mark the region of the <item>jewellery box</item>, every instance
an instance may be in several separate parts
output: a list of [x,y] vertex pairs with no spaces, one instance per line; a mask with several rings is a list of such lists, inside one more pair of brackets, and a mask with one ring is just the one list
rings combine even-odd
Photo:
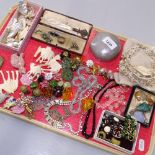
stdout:
[[27,32],[25,36],[21,41],[20,45],[18,47],[12,46],[7,45],[6,40],[6,38],[9,33],[8,26],[9,28],[12,24],[13,25],[14,20],[17,19],[17,18],[19,14],[18,8],[17,7],[11,18],[7,24],[6,28],[5,28],[0,37],[0,47],[7,50],[16,52],[20,53],[25,51],[24,50],[34,30],[42,13],[43,9],[43,7],[39,5],[29,1],[27,3],[27,7],[28,6],[32,8],[34,12],[34,16],[31,22]]
[[82,54],[84,50],[92,28],[92,25],[88,23],[82,21],[53,11],[45,9],[43,14],[32,36],[34,39],[53,45],[62,49],[74,52],[81,55]]
[[[115,113],[105,110],[104,110],[101,115],[99,121],[94,137],[95,140],[114,148],[121,151],[126,153],[129,154],[133,154],[135,151],[135,149],[139,132],[140,128],[140,124],[138,123],[136,123],[134,138],[133,138],[134,140],[133,141],[127,140],[124,138],[122,138],[123,133],[125,130],[125,126],[121,125],[120,128],[122,131],[120,132],[119,132],[120,136],[118,139],[118,134],[115,137],[114,135],[110,133],[112,129],[109,130],[107,125],[105,125],[104,130],[106,127],[107,132],[109,132],[109,136],[106,132],[106,135],[104,131],[102,128],[104,120],[106,116],[110,117],[112,116],[115,122],[116,120],[117,124],[118,122],[122,122],[120,124],[125,124],[125,117],[118,115]],[[116,127],[112,123],[111,128],[113,128],[113,133],[115,128]],[[120,129],[116,129],[116,132],[118,132],[119,130]],[[110,119],[108,123],[111,124]],[[118,125],[118,124],[116,125],[117,127]],[[129,127],[129,126],[130,125],[126,126]],[[122,132],[122,135],[121,133]]]
[[132,116],[140,123],[145,127],[149,127],[151,123],[154,112],[155,106],[155,95],[154,93],[147,90],[139,86],[134,86],[132,90],[132,92],[129,98],[129,99],[124,115],[130,115]]

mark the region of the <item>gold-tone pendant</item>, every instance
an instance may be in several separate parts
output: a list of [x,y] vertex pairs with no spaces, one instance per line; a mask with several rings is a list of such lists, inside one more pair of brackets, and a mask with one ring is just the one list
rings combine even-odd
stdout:
[[135,97],[139,102],[142,98],[142,92],[141,91],[137,91],[135,94]]

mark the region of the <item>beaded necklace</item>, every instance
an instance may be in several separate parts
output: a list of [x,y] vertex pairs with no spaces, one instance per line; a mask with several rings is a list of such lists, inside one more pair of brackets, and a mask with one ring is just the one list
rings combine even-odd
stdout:
[[[91,138],[91,136],[92,138],[95,132],[96,116],[96,105],[95,103],[99,102],[107,90],[112,88],[118,86],[114,80],[112,80],[108,81],[108,82],[104,84],[104,86],[99,89],[94,95],[93,97],[94,103],[93,109],[88,110],[88,112],[87,112],[85,120],[82,131],[82,135],[87,139]],[[86,133],[88,122],[90,115],[90,114],[92,110],[93,110],[93,119],[92,130],[90,134]],[[98,95],[101,93],[101,94],[99,97]],[[98,100],[97,98],[98,96]]]

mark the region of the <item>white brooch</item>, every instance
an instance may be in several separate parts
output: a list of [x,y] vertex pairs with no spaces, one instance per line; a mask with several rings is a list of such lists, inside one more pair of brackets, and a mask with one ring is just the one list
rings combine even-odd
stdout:
[[4,74],[0,69],[0,73],[2,77],[4,83],[0,84],[0,92],[2,95],[2,90],[6,91],[8,94],[14,93],[18,87],[18,82],[19,72],[17,71],[6,71],[7,75],[7,79],[5,79]]
[[59,72],[60,71],[62,67],[58,61],[60,61],[60,55],[56,55],[55,57],[55,55],[51,48],[49,47],[43,48],[39,47],[36,52],[34,56],[36,58],[40,53],[40,55],[36,60],[36,62],[39,62],[41,67],[46,67],[49,69],[44,69],[42,68],[42,70],[44,70],[46,72],[50,72],[55,74]]
[[42,71],[41,66],[40,65],[36,65],[33,63],[31,63],[30,66],[30,71],[27,72],[28,77],[31,79],[37,78],[41,75]]
[[45,63],[45,66],[48,66],[46,67],[50,69],[50,72],[55,73],[55,74],[59,72],[60,71],[62,67],[59,62],[56,62],[60,60],[60,55],[57,55],[53,57],[50,61]]
[[54,57],[54,53],[51,49],[50,47],[43,48],[39,47],[36,52],[34,56],[36,58],[40,53],[40,55],[36,60],[36,62],[43,63],[48,62]]

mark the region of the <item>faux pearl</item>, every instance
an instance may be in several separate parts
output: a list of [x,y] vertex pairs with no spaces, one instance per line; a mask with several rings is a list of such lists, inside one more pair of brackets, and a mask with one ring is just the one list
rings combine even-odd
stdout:
[[114,121],[119,122],[119,119],[116,117],[114,117]]
[[107,133],[109,133],[111,129],[109,126],[105,126],[104,131]]

